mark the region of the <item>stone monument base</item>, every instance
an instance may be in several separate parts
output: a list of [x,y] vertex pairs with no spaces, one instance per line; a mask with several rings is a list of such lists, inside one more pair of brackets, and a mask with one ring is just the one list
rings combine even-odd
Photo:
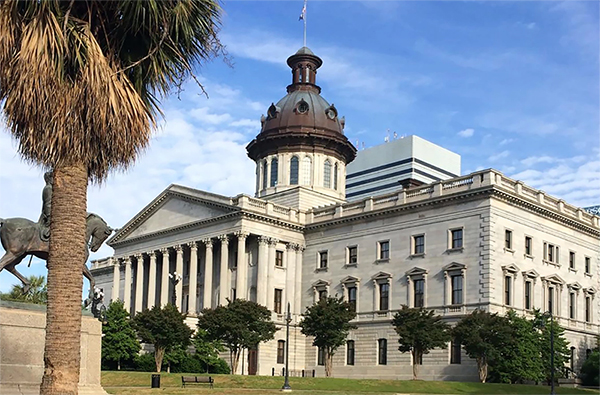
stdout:
[[[32,304],[1,301],[0,306],[0,394],[13,395],[28,395],[39,394],[44,368],[43,356],[44,352],[46,317],[45,306]],[[81,353],[79,391],[79,395],[108,395],[101,386],[101,346],[102,326],[100,322],[89,314],[82,317],[81,340]]]

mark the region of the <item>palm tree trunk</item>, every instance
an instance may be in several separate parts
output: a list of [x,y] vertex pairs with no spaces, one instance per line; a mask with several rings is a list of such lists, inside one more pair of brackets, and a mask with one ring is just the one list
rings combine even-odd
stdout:
[[40,389],[40,395],[77,395],[80,370],[80,344],[82,289],[82,268],[85,258],[87,187],[88,176],[86,168],[83,164],[59,166],[54,169],[54,179],[51,212],[51,219],[47,282],[48,296],[46,320],[46,333],[44,355],[45,368]]

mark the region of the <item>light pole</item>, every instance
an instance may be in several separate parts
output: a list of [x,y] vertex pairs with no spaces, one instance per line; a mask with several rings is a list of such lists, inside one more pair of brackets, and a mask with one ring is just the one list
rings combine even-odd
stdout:
[[284,384],[281,391],[287,392],[291,392],[292,390],[289,384],[289,325],[292,319],[290,309],[290,303],[288,302],[287,308],[287,312],[285,320],[286,322],[286,341],[285,346],[286,344],[285,351],[285,379]]
[[177,289],[176,287],[178,283],[182,280],[182,276],[175,271],[174,273],[169,274],[173,288],[172,303],[177,309],[177,294],[176,296]]
[[554,326],[553,315],[551,311],[547,311],[542,317],[550,317],[550,359],[551,369],[550,367],[551,373],[551,386],[550,395],[556,395],[555,390],[555,378],[554,355]]

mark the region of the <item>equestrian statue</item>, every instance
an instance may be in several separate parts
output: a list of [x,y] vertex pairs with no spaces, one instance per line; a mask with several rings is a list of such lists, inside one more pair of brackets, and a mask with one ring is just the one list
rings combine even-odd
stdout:
[[[23,293],[27,293],[30,288],[30,284],[26,277],[16,270],[16,266],[27,256],[35,256],[47,262],[49,252],[51,200],[52,196],[53,172],[45,172],[44,177],[46,183],[42,195],[42,213],[37,223],[24,218],[16,218],[0,219],[0,240],[3,247],[6,252],[0,260],[0,272],[5,269],[17,277],[23,283]],[[90,300],[94,300],[95,281],[86,264],[89,255],[89,251],[96,252],[113,231],[101,217],[92,213],[88,213],[87,218],[86,245],[87,243],[86,257],[82,265],[83,274],[90,283]]]

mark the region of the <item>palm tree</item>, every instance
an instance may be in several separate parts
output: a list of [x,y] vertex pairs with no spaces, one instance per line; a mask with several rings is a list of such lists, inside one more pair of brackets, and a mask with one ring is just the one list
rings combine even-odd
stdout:
[[13,285],[11,291],[6,294],[0,294],[0,299],[9,301],[13,301],[37,304],[46,304],[47,300],[47,291],[45,277],[41,276],[32,275],[27,277],[30,284],[28,291],[21,285]]
[[133,164],[138,154],[146,148],[160,112],[159,101],[190,77],[194,78],[194,66],[224,52],[217,37],[221,11],[218,0],[151,0],[79,1],[42,0],[32,1],[2,0],[0,4],[0,103],[10,132],[18,143],[18,150],[24,160],[55,171],[51,215],[51,236],[48,263],[48,297],[45,351],[45,369],[41,387],[41,394],[76,394],[79,376],[82,272],[77,269],[85,259],[86,194],[88,182],[101,183],[111,170],[127,168]]

